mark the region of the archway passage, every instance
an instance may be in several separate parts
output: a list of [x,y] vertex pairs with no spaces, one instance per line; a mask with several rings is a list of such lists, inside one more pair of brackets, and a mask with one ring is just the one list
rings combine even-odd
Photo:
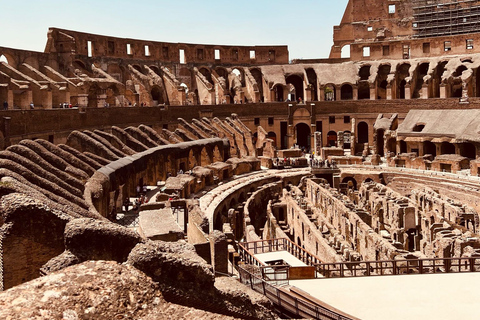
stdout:
[[353,98],[353,89],[351,85],[347,84],[346,84],[341,87],[341,100],[352,100]]
[[328,146],[336,146],[337,138],[337,133],[334,131],[329,131],[327,134],[327,142]]
[[470,143],[464,143],[460,145],[461,155],[467,158],[471,159],[475,159],[476,157],[476,148],[474,144]]
[[362,121],[363,122],[358,123],[357,127],[358,135],[358,143],[361,144],[368,143],[368,125],[367,123]]
[[431,154],[433,157],[434,159],[436,156],[436,147],[434,143],[430,141],[424,141],[423,146],[424,151],[424,155],[429,154]]
[[273,90],[275,94],[275,101],[282,102],[283,102],[284,93],[283,86],[279,84],[275,85],[277,86],[274,86]]
[[342,181],[342,183],[346,183],[347,184],[347,188],[350,189],[357,190],[357,181],[352,177],[345,177]]
[[441,154],[455,154],[455,147],[452,143],[446,142],[442,142],[441,147]]
[[286,81],[287,85],[288,83],[292,84],[295,88],[296,99],[298,100],[300,97],[303,101],[304,99],[303,80],[300,76],[296,75],[291,75],[287,77],[286,76]]
[[308,81],[311,86],[312,93],[311,97],[312,101],[318,101],[317,85],[318,79],[317,81],[317,76],[314,70],[315,69],[310,68],[308,69],[306,69],[306,70]]
[[165,103],[161,90],[158,86],[154,86],[151,90],[151,94],[154,105],[163,104]]
[[310,133],[310,128],[307,124],[303,123],[300,123],[296,125],[296,129],[297,145],[301,147],[306,148],[308,151],[310,148],[310,137],[311,131]]

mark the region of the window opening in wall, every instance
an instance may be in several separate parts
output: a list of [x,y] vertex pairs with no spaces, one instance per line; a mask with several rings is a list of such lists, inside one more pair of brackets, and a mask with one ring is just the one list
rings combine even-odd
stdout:
[[199,60],[203,60],[204,58],[204,50],[202,49],[197,49],[197,59]]
[[346,45],[342,47],[341,52],[341,58],[350,58],[350,45]]
[[472,49],[474,48],[474,44],[473,39],[467,39],[466,42],[466,49]]
[[388,6],[388,10],[389,14],[394,14],[396,12],[396,8],[395,4],[391,4]]
[[254,125],[258,125],[256,126],[260,125],[260,118],[254,118]]
[[430,53],[430,43],[423,43],[423,53]]
[[382,46],[382,52],[383,56],[387,56],[390,55],[390,46]]
[[127,55],[132,55],[132,51],[131,48],[132,50],[131,44],[128,43],[127,46]]
[[412,25],[413,29],[414,28],[418,27],[418,23],[414,22]]
[[274,123],[274,117],[269,117],[268,120],[268,125],[273,125]]
[[350,116],[344,116],[344,123],[350,123]]
[[363,57],[369,57],[370,55],[370,47],[366,46],[367,47],[363,47]]
[[150,56],[150,50],[148,45],[145,45],[145,56],[148,56],[146,57]]
[[335,123],[335,116],[329,116],[329,123],[331,124]]
[[215,60],[220,60],[220,51],[219,49],[215,49],[214,54],[215,56]]
[[444,51],[450,51],[451,49],[451,41],[445,41],[444,44]]
[[256,58],[255,54],[255,50],[250,50],[250,59],[255,59]]
[[368,26],[367,29],[367,31],[373,31],[373,27],[372,26]]
[[92,57],[93,56],[93,52],[92,41],[88,41],[87,44],[87,53],[88,57]]
[[185,60],[185,53],[184,49],[180,49],[179,52],[179,60],[180,64],[184,64],[186,63]]
[[410,46],[408,45],[403,45],[403,59],[409,59],[410,57]]

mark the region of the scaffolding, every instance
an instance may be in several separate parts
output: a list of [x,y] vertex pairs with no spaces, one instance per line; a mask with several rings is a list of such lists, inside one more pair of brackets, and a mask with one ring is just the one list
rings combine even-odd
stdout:
[[460,0],[456,1],[450,0],[412,0],[413,8],[413,30],[416,32],[414,36],[418,38],[432,37],[450,35],[466,34],[480,32],[480,0]]

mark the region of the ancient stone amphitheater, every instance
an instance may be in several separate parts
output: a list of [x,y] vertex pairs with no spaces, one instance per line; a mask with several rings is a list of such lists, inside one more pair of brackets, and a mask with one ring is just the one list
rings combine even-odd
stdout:
[[[109,37],[51,28],[44,53],[0,47],[0,99],[4,107],[0,130],[0,291],[0,319],[274,319],[280,317],[310,317],[322,319],[356,319],[290,286],[279,285],[280,280],[357,275],[357,268],[365,264],[362,275],[479,271],[480,250],[480,179],[479,54],[461,52],[447,56],[394,57],[393,49],[383,61],[379,56],[349,62],[334,55],[331,60],[289,61],[286,46],[223,46],[156,42]],[[273,252],[281,246],[312,269],[289,269],[287,277],[271,279],[265,272],[281,273],[285,260],[261,262],[256,253]],[[313,305],[316,315],[299,307],[308,305]]]

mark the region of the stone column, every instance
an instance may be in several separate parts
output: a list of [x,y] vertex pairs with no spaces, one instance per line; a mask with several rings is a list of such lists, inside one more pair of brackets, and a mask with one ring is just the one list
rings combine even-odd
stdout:
[[228,273],[228,249],[226,236],[221,232],[217,230],[213,230],[209,235],[210,248],[212,265],[215,272],[218,272],[226,274]]
[[321,154],[322,142],[322,133],[317,131],[315,132],[314,133],[314,142],[313,146],[314,146],[313,150],[314,150],[316,155],[320,155]]
[[408,100],[406,99],[411,99],[411,84],[406,84],[405,87],[405,99]]
[[344,147],[344,132],[342,131],[338,131],[337,134],[337,145],[338,147],[343,149]]
[[376,93],[377,91],[375,85],[374,87],[370,87],[370,100],[376,100],[377,98]]
[[78,103],[79,111],[83,113],[84,112],[85,112],[88,105],[88,94],[78,94],[77,103]]
[[391,84],[388,84],[386,88],[386,99],[388,100],[392,100],[392,88]]
[[428,99],[428,91],[429,85],[426,83],[422,84],[422,86],[420,96],[421,99]]
[[446,93],[447,91],[446,84],[442,83],[440,85],[440,98],[447,98],[447,94]]
[[353,95],[352,99],[354,100],[358,100],[358,87],[359,86],[355,85],[351,87],[353,87]]

